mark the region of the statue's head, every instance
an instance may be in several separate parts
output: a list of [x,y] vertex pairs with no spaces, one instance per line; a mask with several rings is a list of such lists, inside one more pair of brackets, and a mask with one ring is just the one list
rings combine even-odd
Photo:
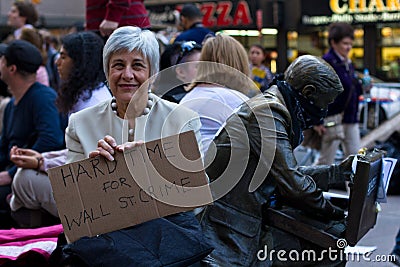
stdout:
[[285,81],[289,83],[293,89],[297,91],[310,101],[314,103],[314,105],[320,108],[327,108],[328,104],[332,103],[335,99],[343,90],[341,82],[334,69],[325,61],[321,58],[310,55],[305,55],[299,57],[291,63],[285,72],[284,77]]

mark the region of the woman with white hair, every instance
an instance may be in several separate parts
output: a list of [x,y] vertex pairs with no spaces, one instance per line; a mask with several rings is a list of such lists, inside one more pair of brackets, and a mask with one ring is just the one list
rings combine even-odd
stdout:
[[[103,52],[104,71],[113,97],[112,101],[107,101],[72,115],[66,133],[66,142],[68,150],[67,162],[71,162],[94,156],[101,155],[112,161],[115,151],[124,150],[124,144],[134,145],[145,141],[149,141],[191,130],[195,132],[196,138],[200,143],[200,121],[196,113],[178,105],[161,99],[149,92],[151,84],[148,79],[158,72],[160,59],[158,43],[154,34],[150,31],[131,26],[125,26],[114,31],[107,40]],[[65,246],[62,251],[64,255],[64,260],[60,265],[70,263],[71,259],[77,259],[72,266],[164,266],[174,262],[175,266],[188,266],[199,261],[211,251],[204,238],[193,212],[185,212],[153,220],[138,225],[91,238],[83,238]]]

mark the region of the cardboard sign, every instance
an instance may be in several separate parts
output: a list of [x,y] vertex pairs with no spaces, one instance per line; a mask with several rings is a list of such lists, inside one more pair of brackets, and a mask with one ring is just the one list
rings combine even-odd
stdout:
[[84,236],[92,237],[96,235],[121,229],[154,219],[193,209],[213,202],[194,133],[191,131],[149,142],[123,153],[118,152],[114,155],[115,161],[109,161],[103,157],[99,156],[53,168],[48,171],[59,215],[68,241],[72,242]]

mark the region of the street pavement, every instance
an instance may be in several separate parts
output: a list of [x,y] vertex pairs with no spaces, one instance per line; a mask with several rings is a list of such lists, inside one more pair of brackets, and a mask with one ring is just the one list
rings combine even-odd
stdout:
[[346,265],[346,267],[350,267],[369,266],[373,267],[396,266],[389,262],[380,262],[379,259],[383,259],[391,253],[395,243],[395,238],[400,226],[400,196],[388,196],[388,203],[381,203],[382,211],[378,215],[377,222],[374,228],[372,229],[358,242],[357,246],[376,246],[376,249],[365,261],[361,256],[360,261],[349,261]]

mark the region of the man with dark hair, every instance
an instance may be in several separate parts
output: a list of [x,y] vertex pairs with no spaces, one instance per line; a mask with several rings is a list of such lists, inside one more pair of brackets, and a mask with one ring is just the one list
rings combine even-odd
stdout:
[[[23,148],[30,148],[40,152],[62,149],[64,145],[64,134],[60,120],[60,116],[55,104],[56,92],[51,88],[36,82],[36,72],[42,62],[42,58],[39,50],[33,45],[26,41],[20,40],[15,40],[8,45],[0,59],[0,78],[7,84],[12,96],[4,111],[3,129],[0,139],[0,211],[8,211],[9,208],[6,202],[6,197],[11,191],[11,185],[13,177],[17,171],[17,167],[11,162],[9,157],[10,151],[13,146],[17,146]],[[38,157],[38,166],[41,161]]]
[[33,28],[38,20],[39,16],[35,6],[32,3],[24,1],[14,1],[13,5],[8,13],[8,17],[7,24],[15,29],[13,37],[15,39],[19,39],[21,32],[23,28]]
[[339,77],[344,89],[344,90],[328,108],[328,113],[326,118],[323,123],[313,128],[322,136],[322,140],[318,165],[334,164],[335,155],[340,143],[343,145],[343,151],[345,156],[356,154],[361,147],[360,140],[360,135],[358,121],[358,102],[359,97],[362,92],[362,88],[356,76],[352,62],[348,56],[353,45],[354,37],[354,30],[350,24],[344,23],[334,23],[330,25],[328,39],[330,49],[323,57],[334,69]]
[[[344,218],[344,212],[323,197],[322,190],[327,190],[331,185],[348,179],[351,172],[351,159],[346,160],[340,165],[325,166],[299,167],[292,151],[302,142],[302,131],[316,124],[326,116],[327,107],[343,89],[335,72],[326,62],[317,57],[306,55],[298,58],[289,66],[284,75],[275,77],[271,87],[262,94],[257,95],[244,103],[227,120],[225,124],[215,136],[207,153],[205,163],[215,203],[207,207],[202,217],[201,223],[204,232],[214,248],[209,257],[205,259],[206,266],[291,266],[300,266],[300,262],[280,260],[282,253],[265,255],[265,262],[258,257],[260,252],[267,246],[268,252],[284,250],[287,256],[289,251],[294,250],[301,254],[304,249],[313,249],[318,253],[322,248],[266,224],[263,210],[280,203],[302,211],[310,217],[315,217],[326,220],[340,220]],[[326,255],[321,255],[325,261],[317,262],[323,266],[329,261]]]
[[184,31],[175,38],[174,42],[187,41],[194,41],[199,44],[203,44],[202,43],[205,37],[209,35],[214,36],[214,33],[210,30],[204,27],[202,20],[203,16],[199,8],[194,4],[185,4],[182,9],[180,13],[180,25]]

